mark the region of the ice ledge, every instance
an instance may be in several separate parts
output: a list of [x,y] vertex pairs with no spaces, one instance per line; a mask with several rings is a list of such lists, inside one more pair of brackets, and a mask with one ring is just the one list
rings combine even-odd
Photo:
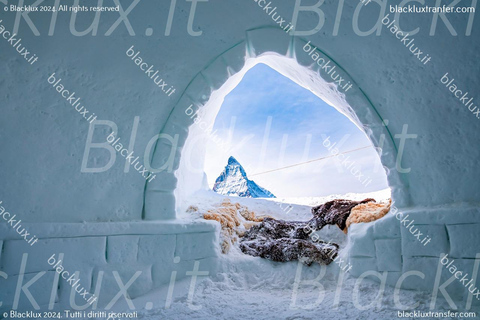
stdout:
[[480,223],[480,204],[459,203],[432,207],[417,207],[413,208],[399,209],[403,216],[408,215],[410,219],[414,219],[416,224],[444,224],[448,225],[455,224],[461,224]]
[[[177,220],[168,221],[148,221],[126,222],[72,223],[22,223],[17,226],[21,232],[23,228],[32,235],[36,235],[39,239],[52,238],[67,238],[97,236],[128,235],[156,235],[179,234],[215,232],[217,227],[214,221],[198,220]],[[10,224],[4,222],[0,224],[0,240],[10,240],[23,239]]]

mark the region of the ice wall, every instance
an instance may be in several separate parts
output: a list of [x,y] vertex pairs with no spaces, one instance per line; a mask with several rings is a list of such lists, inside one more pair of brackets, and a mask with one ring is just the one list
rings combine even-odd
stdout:
[[473,306],[480,306],[480,301],[477,297],[475,288],[480,288],[478,243],[478,231],[480,225],[478,208],[472,208],[456,206],[421,208],[399,211],[395,209],[374,224],[356,224],[349,230],[348,261],[352,264],[351,274],[356,277],[366,276],[394,287],[429,292],[429,303],[435,307],[438,303],[437,299],[445,299],[452,309],[469,309]]
[[[71,29],[79,31],[89,28],[94,15],[80,12],[73,21],[71,13],[59,13],[54,24],[51,14],[30,14],[32,23],[19,16],[18,34],[24,44],[40,58],[33,67],[25,62],[6,41],[0,41],[3,81],[1,131],[3,151],[9,154],[0,160],[3,182],[0,186],[4,201],[27,221],[124,221],[141,219],[145,181],[133,168],[124,174],[125,160],[118,154],[111,169],[97,173],[81,172],[89,125],[46,81],[54,71],[66,87],[76,92],[86,106],[102,120],[112,121],[118,126],[118,136],[128,144],[136,115],[140,117],[133,150],[142,158],[149,141],[157,134],[166,130],[167,121],[182,141],[188,133],[189,125],[180,111],[175,122],[170,121],[174,107],[186,109],[191,103],[202,106],[209,98],[204,92],[215,88],[243,66],[246,48],[254,55],[267,51],[293,52],[283,37],[258,32],[250,39],[248,30],[275,24],[255,2],[221,1],[199,2],[194,15],[193,28],[201,36],[192,36],[186,31],[192,2],[177,1],[170,32],[166,37],[170,3],[133,3],[127,21],[117,21],[119,13],[101,13],[96,35],[73,36]],[[304,37],[329,55],[346,70],[382,117],[389,120],[388,127],[393,136],[401,133],[405,123],[409,132],[419,136],[406,142],[401,166],[412,170],[403,176],[413,205],[434,205],[458,202],[475,203],[479,197],[477,160],[479,149],[475,148],[477,119],[439,81],[447,71],[467,90],[474,95],[477,70],[470,64],[478,58],[478,37],[465,36],[468,26],[464,16],[456,15],[448,16],[448,21],[402,17],[401,23],[404,30],[420,28],[414,36],[416,43],[433,57],[429,65],[419,65],[415,58],[381,23],[382,13],[378,4],[373,2],[366,7],[351,2],[343,4],[340,18],[336,21],[339,5],[335,2],[327,2],[319,7],[326,17],[324,23],[315,12],[299,11],[297,31],[311,30],[320,22],[321,31]],[[158,68],[165,81],[176,88],[176,92],[168,97],[125,54],[132,45],[144,60]],[[191,80],[217,57],[242,42],[236,53],[230,51],[227,65],[230,75],[220,70],[210,76],[214,83],[203,83],[192,89]],[[160,203],[174,203],[171,189],[177,182],[171,177],[158,175],[152,192]],[[103,167],[110,159],[110,153],[103,149],[91,149],[88,167]],[[295,5],[277,4],[279,14],[291,21]],[[111,128],[95,126],[93,141],[102,143]],[[15,26],[16,14],[6,12],[2,17],[3,23],[9,31]],[[359,31],[371,29],[377,20],[380,35],[358,36]],[[295,51],[296,59],[307,65],[309,58],[298,47]],[[170,152],[167,141],[161,138],[165,150],[157,146],[155,150]],[[473,21],[472,33],[479,29]],[[351,21],[357,10],[359,19]],[[183,92],[191,84],[188,96]],[[153,34],[149,36],[148,28],[153,28]],[[451,36],[452,28],[457,35]],[[449,45],[454,40],[458,45]],[[38,37],[32,30],[38,30]]]

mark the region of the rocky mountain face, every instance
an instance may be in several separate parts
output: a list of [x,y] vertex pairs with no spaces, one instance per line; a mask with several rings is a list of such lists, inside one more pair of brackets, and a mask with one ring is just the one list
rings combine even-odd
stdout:
[[275,196],[269,191],[261,187],[251,180],[249,180],[245,171],[241,164],[232,156],[228,160],[228,164],[217,179],[212,190],[220,194],[232,196],[256,198],[275,198]]

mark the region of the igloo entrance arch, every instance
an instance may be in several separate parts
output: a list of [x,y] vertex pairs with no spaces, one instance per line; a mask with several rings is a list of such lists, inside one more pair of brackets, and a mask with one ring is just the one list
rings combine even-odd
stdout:
[[[158,141],[152,159],[152,164],[172,162],[170,169],[157,173],[158,179],[147,184],[145,196],[144,218],[148,220],[157,220],[174,219],[178,210],[186,198],[204,186],[204,182],[202,146],[206,144],[205,135],[211,127],[226,95],[238,85],[245,73],[258,63],[263,63],[310,91],[337,109],[363,130],[380,152],[381,161],[386,171],[389,185],[392,190],[392,198],[397,204],[406,205],[409,201],[406,178],[395,170],[397,150],[395,143],[384,121],[363,91],[341,66],[314,44],[299,38],[287,36],[283,31],[272,28],[262,28],[248,31],[246,39],[218,56],[201,71],[190,83],[177,103],[161,133],[171,138]],[[351,86],[337,86],[340,78],[342,84],[351,84]]]

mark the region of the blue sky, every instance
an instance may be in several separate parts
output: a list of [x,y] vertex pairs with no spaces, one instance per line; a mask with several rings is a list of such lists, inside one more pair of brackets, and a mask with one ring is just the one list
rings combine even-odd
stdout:
[[[214,127],[215,134],[225,140],[231,135],[231,150],[226,152],[210,141],[207,148],[205,169],[210,186],[223,169],[229,156],[233,155],[245,168],[249,176],[258,173],[330,155],[330,151],[323,146],[324,137],[329,136],[332,143],[340,144],[339,150],[343,152],[365,146],[371,146],[371,142],[360,129],[346,117],[313,94],[264,64],[258,64],[247,72],[241,82],[227,95],[216,119]],[[373,147],[351,153],[350,157],[365,178],[370,177],[373,181],[366,187],[351,173],[343,168],[337,159],[332,158],[288,169],[251,177],[251,179],[280,197],[320,196],[340,193],[377,191],[387,187],[386,177]]]

